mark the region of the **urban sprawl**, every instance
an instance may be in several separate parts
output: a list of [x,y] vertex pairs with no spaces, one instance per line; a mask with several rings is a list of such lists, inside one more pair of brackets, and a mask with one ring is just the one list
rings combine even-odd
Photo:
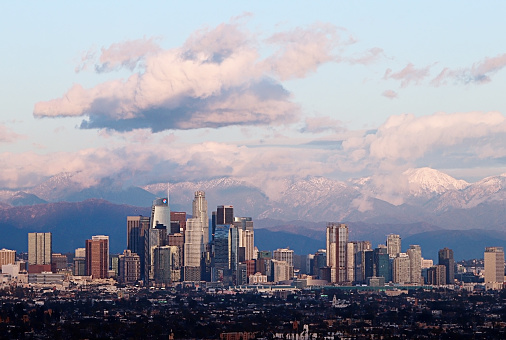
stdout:
[[218,206],[209,219],[207,203],[204,191],[197,191],[194,196],[191,219],[185,213],[170,211],[168,197],[154,200],[150,216],[126,216],[127,245],[123,253],[115,255],[109,253],[109,235],[96,235],[84,241],[84,247],[76,249],[73,257],[52,252],[52,233],[28,233],[28,254],[17,254],[16,250],[1,249],[0,256],[2,274],[0,322],[0,332],[7,338],[212,338],[231,339],[284,338],[290,339],[433,338],[503,338],[506,327],[504,248],[491,246],[484,249],[484,258],[455,262],[452,249],[439,249],[437,264],[423,258],[420,245],[410,245],[406,252],[401,252],[401,237],[394,234],[386,235],[386,242],[373,248],[369,241],[351,241],[347,224],[328,222],[326,230],[326,248],[307,255],[295,254],[288,246],[274,251],[255,248],[253,218],[234,216],[233,205]]

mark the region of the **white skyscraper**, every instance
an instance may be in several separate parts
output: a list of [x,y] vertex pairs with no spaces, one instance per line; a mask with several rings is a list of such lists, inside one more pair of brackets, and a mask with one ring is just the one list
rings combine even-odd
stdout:
[[198,219],[202,222],[204,244],[208,244],[209,240],[209,224],[208,209],[207,202],[205,198],[205,191],[195,191],[195,197],[193,201],[192,210],[192,217]]
[[389,234],[387,237],[386,246],[387,244],[387,254],[388,252],[390,258],[395,258],[401,251],[401,240],[400,235],[394,234]]
[[201,261],[204,250],[204,230],[202,220],[199,218],[189,218],[186,223],[186,228],[184,246],[184,281],[200,281],[201,267]]
[[158,198],[153,201],[151,216],[151,228],[154,228],[157,224],[161,224],[165,226],[168,231],[170,231],[171,222],[170,215],[170,209],[169,205],[168,198]]
[[504,283],[504,262],[505,264],[504,256],[504,252],[503,247],[486,247],[484,255],[484,275],[485,283]]
[[49,233],[28,233],[28,265],[51,265],[52,247],[52,234],[48,232]]
[[421,247],[418,245],[410,245],[410,247],[407,251],[410,261],[410,282],[415,284],[419,284],[423,282],[421,274],[422,254]]

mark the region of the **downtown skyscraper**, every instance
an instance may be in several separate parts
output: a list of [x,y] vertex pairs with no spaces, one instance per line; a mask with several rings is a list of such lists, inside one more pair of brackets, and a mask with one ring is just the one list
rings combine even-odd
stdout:
[[330,269],[331,273],[330,277],[332,283],[343,283],[347,281],[347,254],[348,232],[348,228],[346,224],[329,222],[327,225],[327,265]]
[[202,278],[202,268],[201,266],[204,255],[207,250],[209,241],[209,222],[207,212],[207,204],[204,191],[196,191],[192,206],[193,217],[187,220],[186,227],[184,245],[184,281],[200,281]]

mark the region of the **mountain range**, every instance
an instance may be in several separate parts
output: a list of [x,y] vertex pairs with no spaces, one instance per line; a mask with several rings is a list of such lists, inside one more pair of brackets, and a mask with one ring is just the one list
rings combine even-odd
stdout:
[[[394,179],[369,177],[339,181],[321,177],[294,178],[279,180],[277,193],[268,195],[262,186],[231,178],[221,178],[198,182],[170,183],[170,210],[191,212],[193,193],[198,190],[205,190],[210,212],[218,205],[232,204],[236,216],[252,216],[255,220],[255,227],[286,235],[296,235],[307,238],[307,243],[315,241],[324,247],[325,221],[347,222],[350,226],[350,239],[372,240],[374,246],[378,243],[384,243],[387,233],[398,233],[405,239],[421,244],[423,239],[428,248],[439,240],[447,238],[456,240],[455,230],[461,231],[460,235],[472,238],[483,237],[486,245],[503,245],[506,216],[506,174],[489,177],[474,183],[468,183],[431,168],[419,168],[406,171]],[[123,187],[112,181],[104,180],[95,187],[84,187],[74,180],[75,174],[64,173],[49,179],[35,187],[18,190],[0,190],[0,228],[12,230],[11,235],[23,229],[23,239],[26,244],[26,230],[59,229],[61,223],[70,224],[63,228],[68,233],[70,228],[78,228],[104,234],[113,231],[123,234],[122,239],[126,239],[124,224],[127,215],[147,214],[153,198],[167,196],[168,183],[157,183],[139,187]],[[101,216],[101,220],[91,218],[93,212]],[[482,234],[475,230],[486,230]],[[0,246],[6,246],[1,240]],[[70,246],[69,242],[61,243]]]

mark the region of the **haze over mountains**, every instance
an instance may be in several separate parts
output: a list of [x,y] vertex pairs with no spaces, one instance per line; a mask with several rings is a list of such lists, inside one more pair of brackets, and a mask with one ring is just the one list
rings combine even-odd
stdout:
[[[229,178],[222,178],[200,182],[170,183],[170,204],[172,210],[191,212],[191,203],[194,190],[205,190],[210,212],[220,204],[233,204],[236,216],[251,216],[256,220],[255,227],[277,232],[305,237],[308,244],[315,240],[323,246],[325,221],[342,221],[350,224],[350,239],[372,240],[374,246],[384,240],[386,233],[396,233],[415,242],[419,234],[422,247],[438,247],[441,240],[457,240],[454,230],[467,231],[456,235],[473,239],[480,245],[480,236],[488,242],[506,240],[504,225],[506,218],[506,174],[487,178],[471,184],[430,168],[409,169],[389,185],[378,185],[370,178],[353,179],[345,182],[319,177],[279,180],[279,193],[267,195],[261,187]],[[118,227],[108,228],[124,232],[125,215],[136,215],[134,206],[148,208],[154,198],[167,195],[167,183],[152,184],[142,187],[123,188],[112,181],[103,180],[97,187],[83,188],[73,180],[73,174],[66,173],[51,178],[37,186],[20,191],[0,190],[0,226],[7,226],[24,229],[31,225],[41,226],[45,223],[37,220],[38,210],[63,209],[77,213],[82,210],[70,208],[69,203],[54,203],[59,202],[80,202],[94,198],[94,210],[100,201],[116,212],[116,206],[122,206],[116,222],[108,218],[108,223],[119,223]],[[477,233],[475,229],[485,229],[487,233]],[[16,220],[15,216],[24,216],[22,222]],[[102,223],[98,220],[92,223],[96,225]],[[25,211],[32,211],[27,218]],[[125,208],[125,204],[133,207]]]

